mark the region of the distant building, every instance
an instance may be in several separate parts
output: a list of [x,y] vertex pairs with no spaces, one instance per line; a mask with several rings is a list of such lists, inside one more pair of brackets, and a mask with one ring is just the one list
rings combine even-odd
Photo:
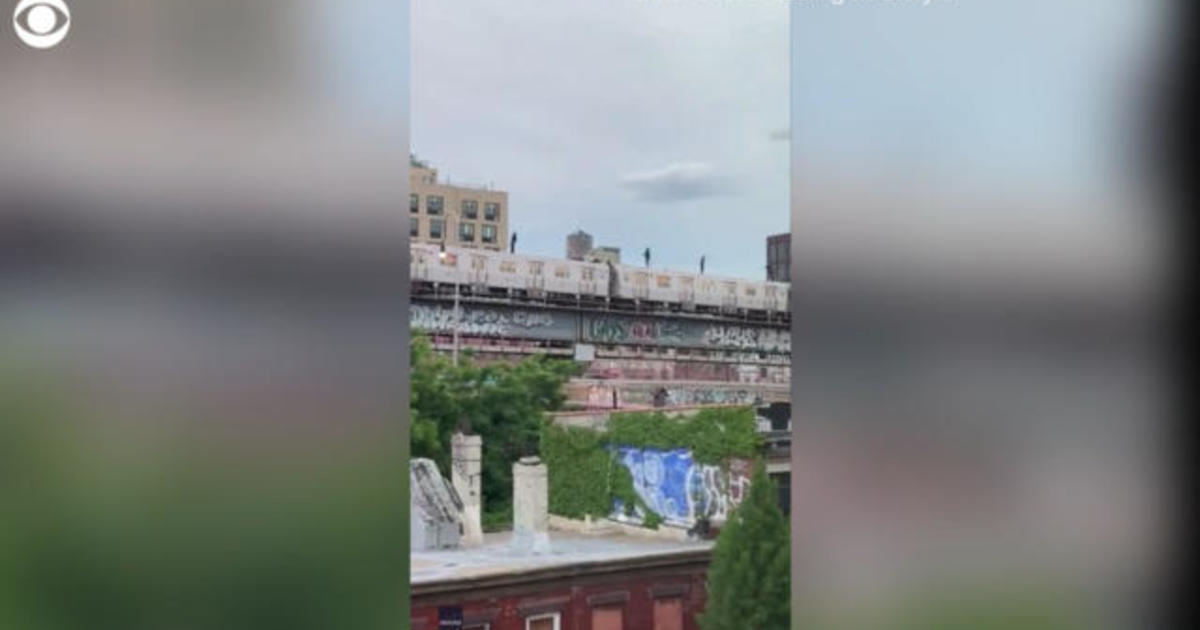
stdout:
[[620,264],[621,260],[620,249],[615,247],[603,246],[599,246],[590,250],[583,259],[589,262],[605,263],[610,262],[614,264]]
[[579,230],[567,236],[566,243],[566,259],[582,261],[593,248],[593,240],[591,235],[581,230]]
[[410,628],[417,630],[438,630],[439,608],[450,607],[462,609],[463,630],[698,630],[697,615],[703,611],[706,597],[705,585],[711,554],[711,542],[684,542],[610,534],[579,534],[553,531],[550,538],[554,554],[516,554],[510,544],[512,533],[488,533],[482,547],[469,550],[412,553]]
[[500,251],[508,246],[508,192],[481,186],[452,185],[438,180],[437,170],[413,157],[410,161],[410,238],[412,242],[433,243],[444,243],[458,247],[477,248]]
[[766,261],[767,281],[790,282],[790,245],[791,239],[790,232],[767,237]]

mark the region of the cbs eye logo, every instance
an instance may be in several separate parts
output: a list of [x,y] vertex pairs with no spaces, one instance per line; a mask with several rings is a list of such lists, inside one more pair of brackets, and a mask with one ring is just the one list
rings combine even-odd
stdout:
[[20,0],[13,13],[13,27],[20,39],[29,46],[40,49],[52,48],[64,39],[70,28],[70,11],[64,0]]

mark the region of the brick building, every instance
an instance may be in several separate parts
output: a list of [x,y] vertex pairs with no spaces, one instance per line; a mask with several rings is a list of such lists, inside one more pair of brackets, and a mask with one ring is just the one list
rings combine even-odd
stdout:
[[463,630],[698,630],[696,615],[704,609],[705,578],[711,552],[711,542],[686,542],[646,539],[622,535],[577,534],[551,531],[551,553],[523,555],[509,547],[510,533],[487,534],[482,547],[412,553],[411,618],[413,630],[437,630],[440,608],[462,607]]

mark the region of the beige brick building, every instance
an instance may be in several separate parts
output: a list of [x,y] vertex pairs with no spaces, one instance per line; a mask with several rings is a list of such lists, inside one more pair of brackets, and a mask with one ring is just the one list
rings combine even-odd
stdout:
[[482,187],[454,185],[438,181],[437,170],[413,158],[410,162],[410,235],[412,242],[441,243],[451,246],[486,249],[500,251],[506,250],[508,243],[508,192]]

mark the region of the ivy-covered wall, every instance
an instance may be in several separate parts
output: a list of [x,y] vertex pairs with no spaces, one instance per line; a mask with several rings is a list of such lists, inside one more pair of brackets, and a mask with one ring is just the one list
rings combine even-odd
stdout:
[[[648,505],[645,479],[639,465],[643,456],[672,458],[683,463],[691,474],[702,469],[709,474],[707,498],[697,497],[710,513],[722,514],[731,497],[736,502],[738,489],[729,487],[730,465],[756,457],[759,445],[753,410],[749,407],[705,409],[690,417],[672,418],[657,412],[618,413],[609,417],[606,432],[576,427],[562,427],[546,422],[541,437],[541,457],[549,469],[549,509],[551,513],[573,518],[609,516],[618,505],[626,516],[653,529],[666,518],[680,525],[680,510],[664,506],[653,497],[648,497],[656,506]],[[719,487],[718,496],[713,497],[712,487]]]

